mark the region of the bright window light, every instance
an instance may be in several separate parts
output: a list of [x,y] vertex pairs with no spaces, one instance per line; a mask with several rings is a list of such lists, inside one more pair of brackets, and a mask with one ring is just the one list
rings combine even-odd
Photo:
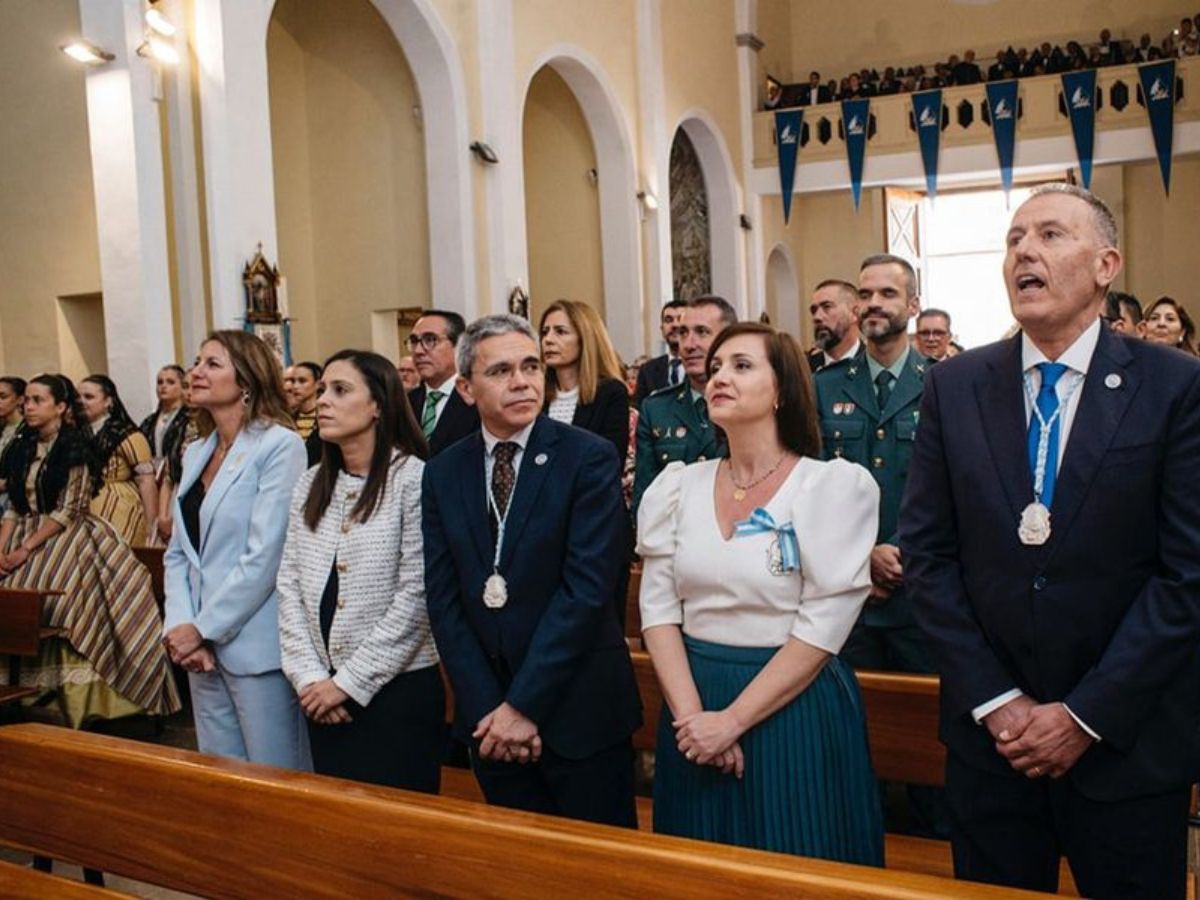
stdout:
[[176,28],[164,14],[157,9],[152,7],[145,14],[145,19],[146,23],[152,30],[161,35],[167,37],[173,36],[176,32]]
[[113,54],[107,52],[96,46],[85,41],[76,41],[58,48],[74,60],[87,65],[101,65],[115,58]]
[[171,44],[159,37],[151,35],[147,41],[151,55],[160,62],[169,65],[174,65],[178,64],[180,60],[178,52]]

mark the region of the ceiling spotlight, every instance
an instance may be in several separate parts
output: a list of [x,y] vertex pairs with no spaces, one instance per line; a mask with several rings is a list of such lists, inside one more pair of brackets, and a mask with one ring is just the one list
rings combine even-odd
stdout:
[[480,141],[474,141],[469,146],[470,151],[482,162],[489,165],[494,165],[498,163],[499,159],[495,152],[487,143]]
[[175,25],[159,10],[154,7],[150,7],[145,14],[145,21],[148,27],[160,35],[167,37],[173,36],[177,30]]
[[156,35],[149,35],[144,43],[138,47],[137,52],[140,57],[153,57],[156,61],[168,65],[177,65],[180,60],[179,54],[171,44]]
[[658,201],[656,197],[652,192],[646,191],[641,191],[636,194],[637,199],[641,202],[647,211],[654,211],[658,209]]
[[86,41],[75,41],[59,48],[64,53],[73,59],[83,64],[94,66],[102,65],[115,59],[114,55]]

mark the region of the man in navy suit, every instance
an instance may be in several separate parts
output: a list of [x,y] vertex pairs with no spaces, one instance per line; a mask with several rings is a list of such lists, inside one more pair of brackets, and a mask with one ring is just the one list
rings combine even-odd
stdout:
[[456,345],[465,328],[463,317],[453,311],[428,310],[417,320],[408,339],[414,363],[423,383],[408,393],[409,402],[428,442],[431,456],[435,456],[453,443],[478,430],[479,418],[475,410],[460,397],[456,390],[457,373],[455,357]]
[[536,339],[527,321],[507,314],[482,318],[467,328],[458,347],[459,391],[479,411],[482,427],[428,463],[422,487],[427,601],[433,632],[455,694],[455,733],[470,744],[474,772],[490,804],[636,828],[632,736],[642,719],[634,672],[612,597],[626,559],[624,508],[616,450],[607,440],[541,416],[545,380]]
[[901,548],[914,612],[930,639],[941,673],[941,737],[948,748],[947,783],[956,874],[960,877],[1052,892],[1057,889],[1059,858],[1065,852],[1083,896],[1182,898],[1185,892],[1188,785],[1196,779],[1200,684],[1200,540],[1200,362],[1178,351],[1124,338],[1101,327],[1100,310],[1121,265],[1115,222],[1104,203],[1078,187],[1058,184],[1040,188],[1017,210],[1008,233],[1004,276],[1020,335],[940,363],[926,377],[920,425],[900,523]]

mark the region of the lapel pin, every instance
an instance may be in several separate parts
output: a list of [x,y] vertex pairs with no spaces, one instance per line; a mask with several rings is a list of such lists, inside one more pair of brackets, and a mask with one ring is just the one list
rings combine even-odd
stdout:
[[925,370],[924,364],[915,364],[915,368],[918,373],[923,374]]
[[832,412],[834,416],[842,415],[844,410],[844,404],[841,402],[835,402],[832,408]]
[[1110,373],[1105,378],[1104,383],[1107,388],[1112,389],[1116,389],[1120,387],[1122,383],[1122,379],[1120,375],[1116,373]]
[[844,413],[848,415],[852,414],[856,408],[856,404],[852,402],[847,402],[844,406]]
[[857,367],[851,366],[847,372],[848,376],[855,376],[857,372]]
[[687,433],[687,428],[684,426],[678,426],[675,432],[675,436],[678,438],[684,438]]
[[534,459],[535,465],[541,466],[545,464],[548,460],[548,456],[544,453],[539,453]]

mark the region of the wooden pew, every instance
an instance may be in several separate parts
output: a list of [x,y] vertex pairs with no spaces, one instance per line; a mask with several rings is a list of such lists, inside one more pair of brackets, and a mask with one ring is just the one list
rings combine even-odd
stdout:
[[35,725],[0,728],[0,840],[153,884],[210,897],[279,896],[346,897],[420,896],[471,897],[482,895],[537,898],[559,895],[691,898],[716,893],[737,899],[782,894],[799,898],[995,898],[1033,895],[910,873],[880,870],[696,842],[547,817],[314,776],[97,735]]
[[37,871],[18,865],[0,860],[0,895],[9,900],[81,900],[98,900],[102,898],[129,897],[126,894]]
[[59,634],[59,630],[41,626],[43,600],[49,592],[4,588],[0,588],[0,657],[8,656],[8,685],[0,685],[0,705],[10,704],[38,693],[36,688],[19,686],[21,659],[27,657],[37,657],[42,640]]

